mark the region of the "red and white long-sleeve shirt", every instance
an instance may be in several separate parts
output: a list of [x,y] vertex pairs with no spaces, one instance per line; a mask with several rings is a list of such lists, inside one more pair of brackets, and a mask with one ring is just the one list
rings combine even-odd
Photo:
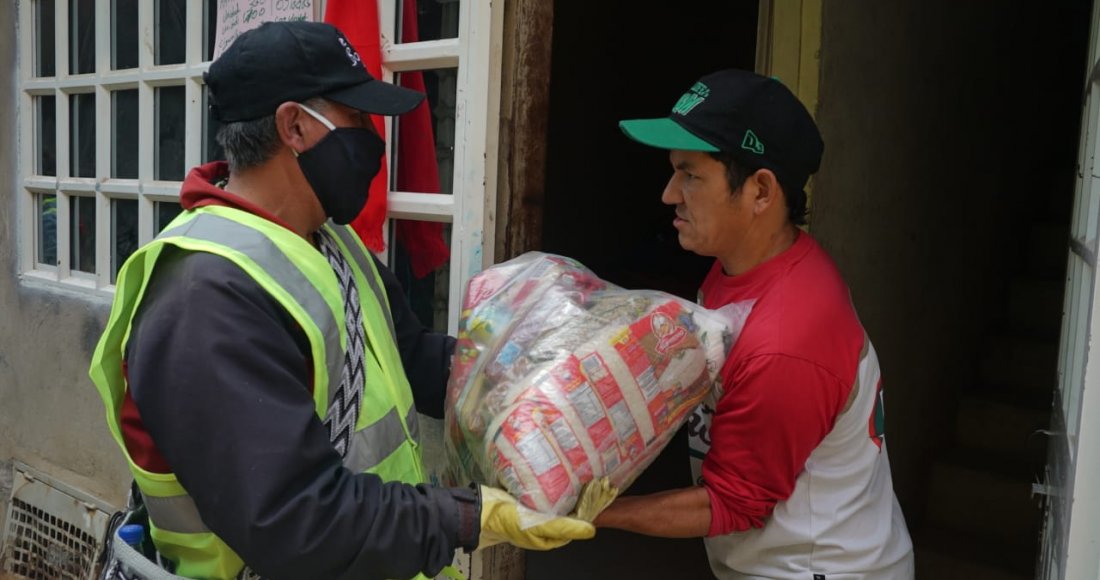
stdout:
[[808,580],[834,580],[862,578],[910,580],[913,576],[912,545],[893,490],[883,431],[882,386],[877,358],[852,305],[849,291],[831,259],[809,235],[801,233],[790,249],[742,275],[726,276],[717,260],[700,290],[700,302],[709,309],[726,308],[739,319],[740,331],[722,371],[722,387],[690,420],[693,476],[709,493],[712,517],[706,545],[712,568],[718,578],[786,578]]

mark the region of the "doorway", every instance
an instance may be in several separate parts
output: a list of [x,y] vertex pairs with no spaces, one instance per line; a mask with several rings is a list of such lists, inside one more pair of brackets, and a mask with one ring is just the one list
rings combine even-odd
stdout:
[[826,4],[823,11],[821,92],[817,118],[826,142],[825,157],[814,188],[810,230],[835,259],[851,289],[853,301],[878,352],[883,371],[887,439],[896,490],[916,545],[917,578],[1034,578],[1041,515],[1039,498],[1032,495],[1032,484],[1042,480],[1053,390],[1056,383],[1070,213],[1074,186],[1091,0],[1074,0],[1054,10],[1018,0],[990,7],[947,0],[908,1],[886,5]]
[[[665,116],[682,93],[702,75],[724,68],[754,69],[757,26],[757,2],[696,2],[679,9],[643,10],[636,2],[618,1],[589,3],[555,2],[554,12],[549,121],[542,250],[575,258],[603,278],[626,288],[660,289],[693,300],[711,261],[680,249],[672,223],[673,209],[660,202],[661,191],[671,174],[667,153],[632,142],[617,127],[622,119]],[[705,578],[711,575],[701,540],[664,540],[602,529],[594,541],[574,543],[554,552],[527,552],[526,577],[530,580],[606,578]],[[680,433],[628,492],[643,493],[690,485],[686,433]]]

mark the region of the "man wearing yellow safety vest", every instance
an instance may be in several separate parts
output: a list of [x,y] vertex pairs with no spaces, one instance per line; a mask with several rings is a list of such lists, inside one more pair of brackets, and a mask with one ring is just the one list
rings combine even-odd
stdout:
[[150,243],[137,250],[120,271],[111,316],[89,371],[106,405],[108,425],[128,461],[141,500],[126,518],[146,524],[146,541],[127,544],[115,537],[107,574],[116,577],[404,578],[436,574],[452,561],[454,553],[506,541],[530,549],[548,549],[595,534],[588,521],[563,517],[521,530],[514,500],[497,488],[433,488],[426,485],[417,433],[417,410],[440,418],[454,339],[426,331],[411,312],[393,275],[364,246],[347,224],[362,210],[385,148],[368,114],[399,115],[417,107],[424,95],[372,79],[344,35],[327,23],[268,23],[241,35],[211,67],[205,77],[213,101],[212,113],[225,125],[218,136],[229,160],[193,168],[182,186],[183,213]]

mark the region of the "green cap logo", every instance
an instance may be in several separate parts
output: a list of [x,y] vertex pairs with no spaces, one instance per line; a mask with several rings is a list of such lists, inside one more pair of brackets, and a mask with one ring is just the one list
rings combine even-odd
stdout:
[[746,131],[741,146],[741,148],[759,155],[764,155],[764,145],[751,129]]
[[709,96],[710,90],[704,83],[697,82],[685,93],[679,99],[672,109],[672,113],[686,116],[688,113],[700,104]]

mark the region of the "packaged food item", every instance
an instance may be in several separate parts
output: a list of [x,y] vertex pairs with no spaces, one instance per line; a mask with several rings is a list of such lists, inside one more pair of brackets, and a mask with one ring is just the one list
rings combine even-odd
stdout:
[[667,293],[650,290],[626,290],[605,282],[573,259],[533,251],[487,269],[470,280],[464,301],[453,367],[448,387],[445,445],[456,479],[503,487],[527,507],[545,515],[566,515],[573,509],[584,483],[606,475],[617,488],[624,491],[660,452],[716,382],[732,341],[731,322],[726,316]]

